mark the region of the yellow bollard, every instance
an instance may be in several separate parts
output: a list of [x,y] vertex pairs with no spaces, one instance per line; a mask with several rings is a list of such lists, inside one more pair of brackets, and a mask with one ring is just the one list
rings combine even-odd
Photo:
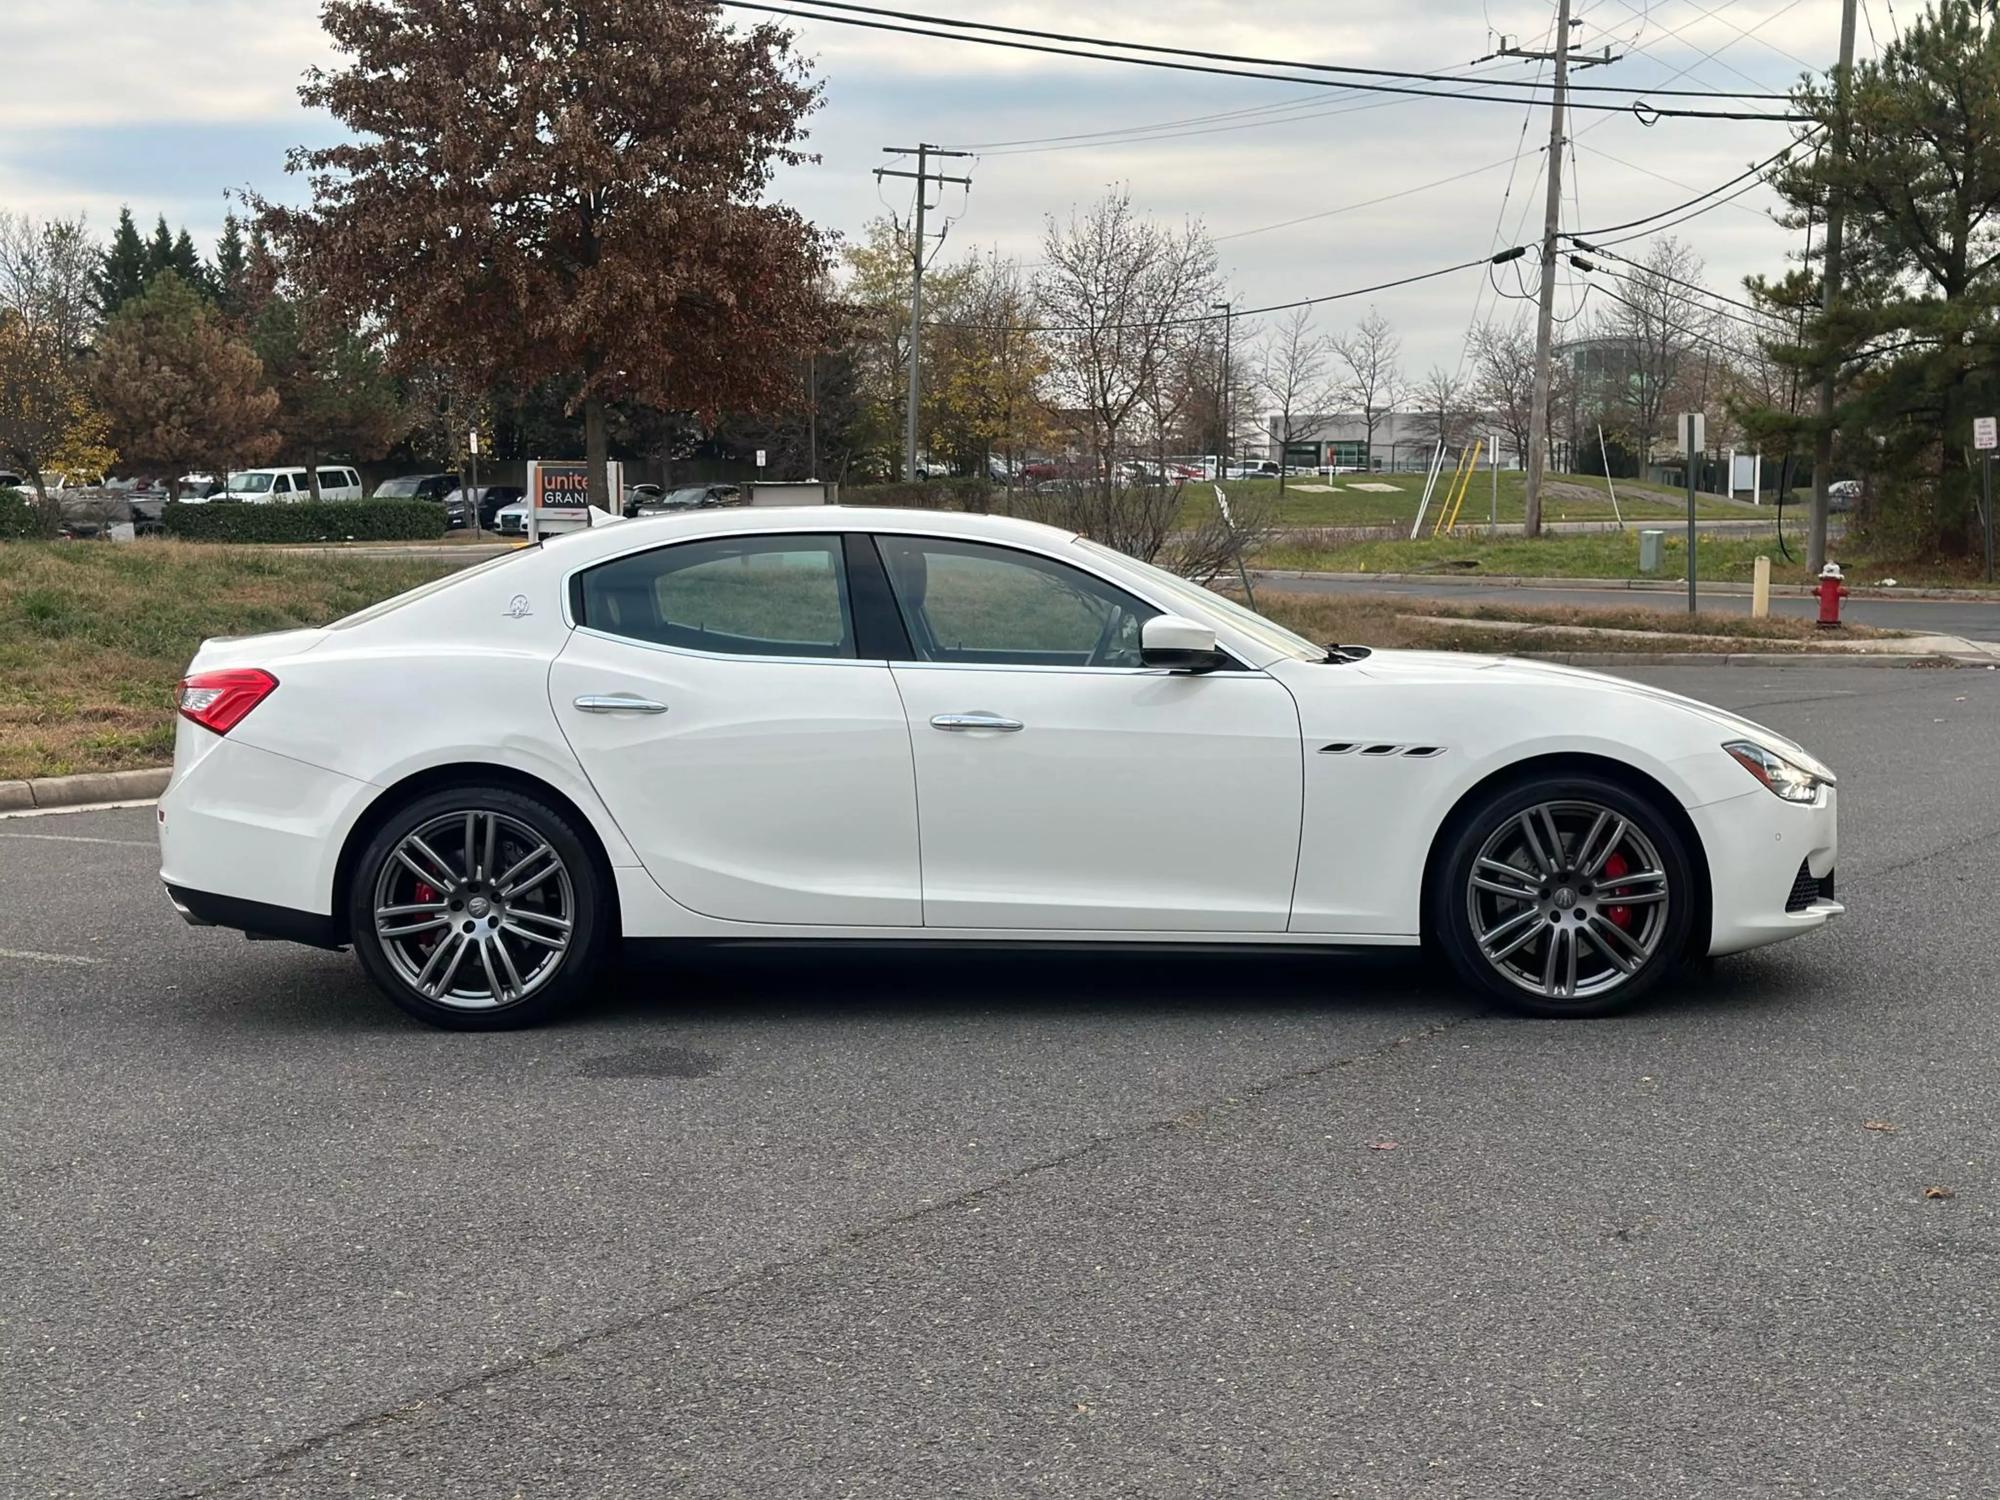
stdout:
[[1753,618],[1767,618],[1770,612],[1770,559],[1765,555],[1759,555],[1754,562],[1751,614]]

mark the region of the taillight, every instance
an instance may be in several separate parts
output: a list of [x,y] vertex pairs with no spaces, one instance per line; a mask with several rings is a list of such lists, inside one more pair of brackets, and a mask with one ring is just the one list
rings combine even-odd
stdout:
[[277,679],[263,669],[239,668],[197,673],[183,680],[176,690],[176,706],[181,716],[219,735],[225,734],[246,716],[279,685]]

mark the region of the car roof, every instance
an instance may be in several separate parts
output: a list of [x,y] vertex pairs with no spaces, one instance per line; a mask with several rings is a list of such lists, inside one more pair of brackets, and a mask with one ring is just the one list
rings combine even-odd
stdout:
[[698,537],[785,532],[813,533],[863,531],[933,535],[1045,549],[1074,541],[1075,532],[1016,518],[960,512],[906,508],[825,505],[786,507],[742,507],[635,518],[564,534],[561,551],[568,567],[583,555],[608,555],[635,547]]

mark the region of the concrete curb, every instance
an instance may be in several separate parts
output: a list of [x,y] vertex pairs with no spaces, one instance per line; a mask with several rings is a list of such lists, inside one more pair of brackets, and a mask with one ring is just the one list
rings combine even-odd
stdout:
[[[1466,573],[1340,572],[1304,570],[1250,569],[1252,577],[1275,580],[1294,579],[1333,582],[1463,585],[1483,587],[1588,591],[1616,591],[1685,593],[1685,580],[1617,579],[1473,574]],[[1849,587],[1850,598],[1971,601],[2000,604],[2000,591],[1953,588],[1895,588]],[[1752,586],[1736,582],[1698,583],[1699,593],[1730,597],[1751,597]],[[1803,584],[1772,584],[1772,596],[1812,598],[1814,591]]]
[[16,812],[126,801],[143,801],[158,797],[165,789],[171,773],[168,767],[107,773],[97,773],[0,782],[0,812]]
[[1618,666],[1809,667],[1860,667],[1953,669],[1997,665],[1987,660],[1954,655],[1869,653],[1840,654],[1799,652],[1773,653],[1563,652],[1495,652],[1521,658],[1595,668]]

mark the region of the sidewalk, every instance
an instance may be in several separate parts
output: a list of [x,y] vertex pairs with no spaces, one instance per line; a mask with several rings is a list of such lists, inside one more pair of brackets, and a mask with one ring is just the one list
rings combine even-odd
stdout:
[[1632,665],[1715,664],[1815,661],[1857,665],[1907,665],[1948,661],[1959,665],[2000,667],[2000,642],[1934,634],[1854,638],[1821,635],[1789,647],[1779,641],[1737,636],[1494,620],[1418,614],[1398,614],[1400,621],[1546,639],[1585,641],[1618,640],[1683,642],[1717,647],[1713,652],[1655,652],[1519,653],[1580,663],[1586,654],[1592,664],[1622,661]]

